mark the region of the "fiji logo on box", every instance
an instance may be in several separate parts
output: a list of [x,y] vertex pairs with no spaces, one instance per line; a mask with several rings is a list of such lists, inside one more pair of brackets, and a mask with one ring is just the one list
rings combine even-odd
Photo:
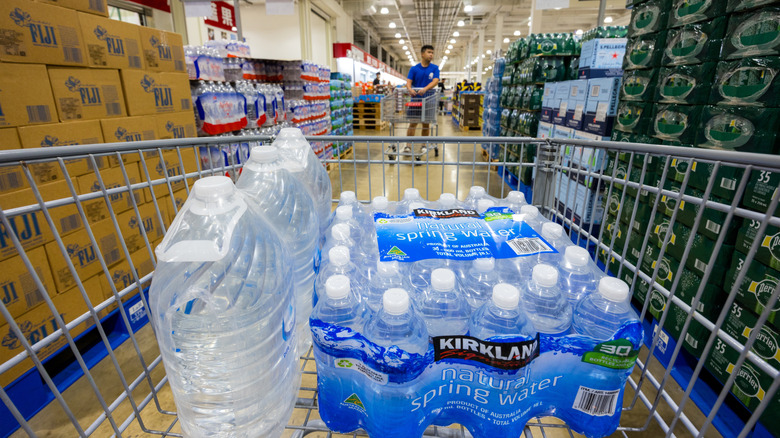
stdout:
[[[147,233],[151,232],[154,228],[153,220],[152,217],[146,217],[141,219],[144,229]],[[130,220],[128,224],[129,228],[134,229],[138,228],[138,222],[137,218],[134,214]]]
[[161,162],[157,162],[159,163],[155,166],[155,170],[159,176],[163,176],[167,175],[169,178],[181,175],[181,170],[179,166],[175,163]]
[[[124,192],[119,192],[117,193],[109,194],[108,196],[110,201],[117,201],[123,199]],[[98,181],[95,181],[90,188],[92,192],[97,192],[102,190]],[[116,183],[111,184],[105,184],[106,190],[120,187],[120,184]]]
[[172,133],[173,134],[173,138],[185,138],[185,129],[183,126],[179,126],[175,125],[172,121],[168,121],[165,126],[167,131]]
[[113,35],[108,34],[108,31],[102,26],[98,25],[93,31],[99,40],[104,41],[106,44],[108,54],[116,56],[124,56],[125,53],[123,41],[120,37]]
[[158,57],[162,60],[172,60],[171,50],[170,46],[166,45],[155,36],[151,36],[150,41],[151,45],[158,50]]
[[32,20],[31,15],[20,8],[15,8],[9,15],[12,20],[20,27],[26,27],[29,29],[33,45],[47,47],[57,47],[58,45],[54,26],[47,23]]
[[118,127],[114,134],[114,135],[118,140],[127,142],[136,141],[141,141],[143,136],[139,133],[132,132],[134,133],[128,132],[124,127]]
[[[36,343],[45,338],[57,330],[58,327],[54,316],[49,316],[36,323],[29,321],[24,321],[18,326],[23,335],[31,345]],[[21,342],[9,326],[8,332],[2,339],[1,345],[10,350],[21,348]]]
[[71,244],[66,247],[68,255],[71,259],[77,259],[80,267],[88,265],[96,260],[96,255],[94,249],[91,245],[82,246],[78,244]]
[[130,271],[122,270],[118,270],[113,273],[112,279],[115,284],[121,284],[123,285],[122,289],[126,288],[135,283],[135,281]]
[[84,84],[77,78],[70,76],[65,82],[65,86],[72,92],[78,92],[81,99],[82,104],[86,106],[97,106],[101,105],[100,89],[97,85],[91,84],[88,85]]
[[[33,213],[27,213],[22,215],[16,216],[9,218],[12,230],[23,245],[26,242],[42,235],[42,232],[39,224],[37,215]],[[3,249],[12,244],[8,231],[4,225],[0,224],[0,249]]]
[[56,146],[77,145],[79,142],[71,141],[62,141],[57,137],[49,135],[46,135],[40,143],[41,147],[52,147]]
[[163,84],[156,84],[153,78],[148,75],[144,75],[144,77],[140,83],[145,92],[154,94],[155,100],[155,106],[158,108],[173,108],[173,100],[171,88]]
[[2,285],[2,294],[0,294],[1,299],[3,304],[7,305],[18,300],[18,294],[15,287],[15,282],[10,281]]

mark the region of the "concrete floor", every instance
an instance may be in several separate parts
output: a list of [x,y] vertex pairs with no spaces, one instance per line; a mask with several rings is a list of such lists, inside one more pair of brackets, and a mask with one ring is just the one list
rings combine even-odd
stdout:
[[[456,193],[462,200],[472,184],[487,186],[493,196],[504,196],[509,189],[499,176],[487,166],[477,166],[472,163],[485,162],[481,154],[481,148],[473,143],[464,142],[441,145],[438,159],[431,153],[414,166],[408,157],[397,163],[372,164],[370,167],[350,160],[381,160],[383,143],[358,143],[339,165],[332,167],[331,174],[334,196],[343,190],[355,190],[360,200],[370,200],[373,196],[384,195],[395,201],[399,192],[408,187],[417,187],[426,198],[435,199],[442,192]],[[129,402],[124,399],[114,411],[112,417],[118,426],[126,421],[131,422],[121,436],[134,438],[158,436],[145,430],[180,432],[178,423],[172,425],[175,416],[159,412],[153,400],[145,407],[139,419],[128,419],[133,411]],[[94,392],[86,379],[82,378],[62,394],[82,428],[86,429],[103,411]],[[30,425],[37,435],[43,437],[72,437],[78,434],[58,403],[52,402],[31,420]],[[103,398],[110,403],[123,392],[123,386],[112,360],[105,359],[90,371]],[[142,371],[139,355],[130,342],[126,342],[114,351],[124,379],[132,382]],[[148,324],[135,335],[146,365],[153,362],[158,355],[158,348],[151,328]],[[621,421],[621,426],[644,428],[650,412],[639,400],[632,409],[624,411]],[[316,384],[315,366],[312,360],[302,360],[301,364],[309,374],[305,374],[299,396],[303,402],[314,400]],[[296,408],[289,424],[310,430],[317,427],[318,415],[316,409]],[[453,126],[449,116],[441,116],[438,135],[471,137],[474,141],[482,134],[478,131],[462,131]],[[525,436],[565,437],[578,436],[561,427],[538,427],[531,422]],[[161,411],[176,411],[170,389],[166,383],[156,395]],[[632,437],[655,437],[664,435],[656,421],[651,420],[645,431],[627,433]],[[150,386],[144,379],[133,392],[134,403],[139,403],[150,394]],[[114,432],[108,421],[104,421],[91,436],[100,437],[112,436]],[[694,424],[700,424],[705,417],[689,402],[686,413]],[[165,375],[161,362],[150,374],[151,381],[156,386]],[[672,399],[678,400],[683,393],[674,382],[668,382],[666,387]],[[667,404],[661,402],[657,413],[668,421],[673,415]],[[655,361],[651,361],[650,371],[653,376],[662,376],[664,369]],[[642,392],[653,401],[657,393],[650,389],[651,385],[645,380]],[[349,436],[320,431],[307,433],[307,437]],[[635,392],[629,387],[625,391],[624,409],[628,408]],[[355,135],[388,135],[388,130],[378,131],[356,131]],[[686,429],[678,425],[675,431],[676,436],[690,436]],[[285,437],[299,436],[294,428],[285,431]],[[460,162],[460,165],[441,165],[442,156],[447,162]],[[543,418],[544,423],[562,423],[554,418]],[[707,436],[719,436],[711,427]],[[27,436],[24,432],[19,431],[13,437]],[[634,376],[637,380],[641,371],[635,368]],[[440,432],[440,436],[456,436],[449,434]],[[624,436],[622,432],[612,436]]]

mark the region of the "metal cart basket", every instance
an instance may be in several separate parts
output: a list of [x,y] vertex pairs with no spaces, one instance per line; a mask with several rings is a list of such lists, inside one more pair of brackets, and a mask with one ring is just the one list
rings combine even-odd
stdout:
[[[420,131],[428,130],[428,135],[438,136],[437,109],[439,98],[439,90],[434,88],[428,91],[423,95],[413,95],[405,88],[395,88],[391,94],[381,98],[381,120],[389,123],[390,135],[395,136],[397,129],[411,128],[421,123]],[[416,150],[408,143],[402,148],[397,148],[392,143],[385,151],[389,159],[393,160],[397,156],[403,156],[414,157],[418,162],[427,151],[428,143],[422,143],[426,147]],[[436,158],[439,153],[438,144],[430,143],[433,147]]]
[[[631,284],[633,303],[645,327],[646,340],[627,385],[618,436],[770,436],[777,433],[776,411],[780,381],[776,351],[767,353],[767,335],[777,331],[775,315],[780,287],[771,275],[757,287],[744,285],[774,270],[780,219],[777,215],[780,157],[723,151],[627,143],[505,138],[321,136],[310,140],[352,143],[352,157],[326,160],[333,184],[334,206],[341,191],[352,189],[363,203],[381,194],[395,201],[405,188],[415,187],[430,200],[447,191],[463,199],[470,185],[481,185],[493,196],[503,197],[512,189],[525,189],[526,197],[550,219],[563,224],[573,241],[588,248],[604,269]],[[54,436],[180,436],[174,405],[148,316],[147,292],[155,264],[153,250],[197,178],[215,174],[237,176],[242,166],[237,141],[260,145],[271,139],[260,136],[173,140],[6,151],[0,152],[0,181],[19,190],[0,196],[0,252],[5,270],[22,279],[15,291],[4,282],[0,324],[3,352],[0,358],[0,437],[50,433]],[[315,363],[310,351],[300,359],[304,374],[295,410],[284,436],[332,436],[319,418]],[[441,158],[426,155],[420,164],[391,162],[382,153],[388,146],[432,141],[441,145]],[[548,416],[528,423],[525,436],[573,435],[562,422]],[[429,428],[425,436],[470,436],[467,430],[459,426]],[[480,143],[494,144],[496,161],[484,159]],[[752,315],[747,325],[735,332],[734,320]],[[702,238],[683,239],[685,230],[700,230]],[[693,271],[698,281],[684,283],[685,271]],[[716,366],[726,363],[723,374]]]

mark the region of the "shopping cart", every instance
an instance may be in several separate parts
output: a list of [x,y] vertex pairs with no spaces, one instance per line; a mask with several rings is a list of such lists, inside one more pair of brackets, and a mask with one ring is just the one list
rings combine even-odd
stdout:
[[[395,136],[397,129],[416,129],[417,125],[421,124],[420,128],[423,135],[438,136],[437,109],[439,98],[439,93],[437,89],[431,89],[421,96],[417,95],[413,96],[407,88],[395,88],[392,93],[382,98],[381,103],[381,120],[389,123],[390,136]],[[414,148],[410,142],[400,149],[390,144],[385,152],[389,159],[393,160],[398,156],[412,157],[419,162],[428,151],[428,146],[432,146],[435,158],[439,155],[438,143],[427,143],[419,149]]]
[[[354,147],[351,157],[328,160],[336,205],[338,192],[352,189],[363,203],[380,194],[396,200],[405,188],[416,187],[429,199],[448,191],[463,199],[470,185],[483,185],[492,196],[503,196],[522,183],[518,175],[533,172],[533,184],[528,197],[550,219],[562,223],[574,242],[587,247],[611,274],[629,281],[635,298],[642,283],[655,298],[633,302],[645,327],[646,340],[626,389],[618,436],[770,436],[766,429],[778,426],[772,412],[780,380],[776,362],[757,346],[773,322],[780,286],[764,289],[752,329],[735,335],[728,326],[735,304],[740,304],[739,284],[766,253],[762,236],[780,228],[777,215],[780,157],[643,144],[518,138],[435,138],[442,148],[439,160],[426,156],[420,164],[389,162],[380,151],[400,143],[426,144],[428,137],[315,137],[322,142],[350,141]],[[155,238],[146,226],[126,229],[118,217],[141,223],[156,219],[164,231],[197,178],[215,174],[237,175],[241,168],[240,158],[230,152],[223,161],[211,159],[209,169],[187,157],[217,156],[236,142],[233,138],[208,138],[7,151],[0,152],[1,181],[26,182],[27,190],[11,205],[8,196],[0,196],[0,221],[7,232],[3,236],[15,250],[27,288],[25,295],[42,301],[32,311],[54,321],[38,329],[5,298],[1,301],[3,354],[0,358],[0,436],[48,433],[54,436],[180,436],[176,414],[148,315],[146,292],[153,275]],[[695,205],[692,229],[717,216],[723,231],[736,222],[755,227],[755,238],[740,258],[737,281],[717,303],[717,311],[706,317],[700,312],[709,278],[722,274],[718,259],[723,250],[731,257],[734,247],[726,232],[717,233],[703,263],[701,280],[685,295],[677,272],[661,272],[665,253],[682,250],[679,270],[683,270],[689,257],[701,257],[698,244],[674,242],[672,233],[665,233],[660,244],[652,243],[651,232],[635,232],[633,223],[650,209],[648,223],[661,216],[671,230],[690,210]],[[332,436],[319,417],[315,367],[311,350],[300,359],[304,375],[296,407],[284,436]],[[60,254],[75,286],[63,293],[47,287],[52,279],[36,266],[39,256],[20,226],[33,214],[52,234],[44,249],[51,260]],[[84,233],[98,265],[94,276],[85,279],[73,261],[71,241],[78,232]],[[572,434],[561,422],[547,416],[528,423],[525,434]],[[762,397],[744,406],[731,392],[746,395],[745,376],[763,376],[755,382]],[[718,382],[706,362],[731,350],[729,372]],[[39,183],[40,169],[59,170],[65,192],[51,192],[51,183]],[[62,208],[73,210],[84,228],[66,233],[60,221]],[[425,436],[470,436],[465,429],[458,427],[430,427]],[[488,142],[502,145],[497,161],[483,161],[479,143]],[[576,183],[586,186],[607,202],[577,202]],[[80,178],[93,176],[98,184],[80,187],[70,176],[82,164],[92,169]],[[109,217],[96,223],[89,219],[95,201],[106,207]],[[128,278],[114,277],[117,253],[129,266]],[[691,338],[702,345],[699,361],[684,346]],[[534,163],[518,160],[530,146],[536,150]],[[745,199],[766,201],[762,208],[744,208]],[[735,193],[731,201],[711,195],[726,191]],[[259,144],[271,139],[259,136],[240,139]],[[116,210],[123,195],[130,204],[122,213]],[[105,235],[119,236],[115,246],[105,244]],[[149,270],[139,265],[143,255],[152,262]],[[699,182],[701,169],[707,169],[708,177]],[[728,175],[737,175],[733,185],[725,182]],[[18,170],[23,180],[7,177]],[[133,191],[143,191],[143,197],[128,196]],[[679,326],[672,335],[669,321]]]

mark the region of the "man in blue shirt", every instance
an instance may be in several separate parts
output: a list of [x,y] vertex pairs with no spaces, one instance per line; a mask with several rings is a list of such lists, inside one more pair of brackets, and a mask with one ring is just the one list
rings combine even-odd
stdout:
[[[421,49],[421,62],[414,66],[410,69],[407,78],[406,87],[413,98],[426,96],[430,90],[434,89],[439,82],[440,73],[439,67],[431,62],[434,56],[434,48],[430,45],[424,45]],[[407,131],[407,136],[414,136],[417,125],[417,123],[411,123]],[[429,123],[423,123],[422,132],[423,137],[430,135]],[[402,152],[411,152],[411,146],[407,145]],[[426,152],[426,148],[423,144],[420,151],[421,154]]]

